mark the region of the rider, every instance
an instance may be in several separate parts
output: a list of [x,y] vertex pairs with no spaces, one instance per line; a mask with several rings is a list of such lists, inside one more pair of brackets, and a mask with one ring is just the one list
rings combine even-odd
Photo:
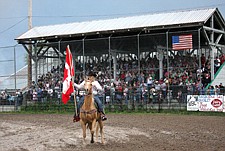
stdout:
[[[103,89],[97,80],[95,80],[95,79],[97,75],[92,71],[89,71],[86,76],[87,76],[88,79],[93,78],[94,80],[92,83],[93,90],[94,100],[97,105],[98,109],[98,112],[100,112],[102,120],[107,120],[107,118],[103,110],[103,105],[97,94],[98,91],[103,91]],[[78,122],[80,119],[79,115],[81,106],[83,105],[84,101],[84,95],[79,101],[77,107],[77,111],[78,115],[74,114],[74,117],[73,122]],[[78,84],[74,83],[74,86],[79,89],[83,89],[84,87],[85,81],[84,81],[80,84]]]

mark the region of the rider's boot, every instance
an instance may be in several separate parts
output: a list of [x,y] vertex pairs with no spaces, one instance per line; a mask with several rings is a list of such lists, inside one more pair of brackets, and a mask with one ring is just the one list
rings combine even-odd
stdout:
[[107,119],[107,118],[104,112],[102,110],[100,113],[102,121],[108,120]]
[[77,122],[81,120],[80,119],[79,114],[78,115],[74,115],[73,120],[73,122]]

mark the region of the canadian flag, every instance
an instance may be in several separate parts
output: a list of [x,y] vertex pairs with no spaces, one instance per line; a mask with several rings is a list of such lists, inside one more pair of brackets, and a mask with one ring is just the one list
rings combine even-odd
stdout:
[[62,101],[65,105],[66,104],[70,98],[70,94],[74,91],[72,78],[74,75],[73,60],[72,55],[70,51],[69,44],[66,49],[66,59],[64,71],[64,79],[63,84]]

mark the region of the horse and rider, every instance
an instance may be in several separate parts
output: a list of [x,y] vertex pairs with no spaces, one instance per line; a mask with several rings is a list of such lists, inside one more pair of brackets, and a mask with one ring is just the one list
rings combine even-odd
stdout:
[[[94,71],[90,70],[91,71],[87,72],[86,77],[87,80],[91,80],[92,82],[92,89],[93,93],[94,101],[97,106],[97,109],[101,116],[101,120],[103,121],[108,119],[107,118],[105,114],[103,109],[103,105],[100,99],[99,100],[98,92],[103,92],[104,90],[100,84],[96,79],[97,75]],[[87,94],[86,94],[82,96],[79,101],[77,105],[77,116],[75,111],[73,122],[77,122],[80,121],[80,110],[82,106],[84,103],[85,95],[89,95]],[[78,84],[74,83],[74,86],[78,89],[84,89],[85,87],[85,79],[82,83]]]

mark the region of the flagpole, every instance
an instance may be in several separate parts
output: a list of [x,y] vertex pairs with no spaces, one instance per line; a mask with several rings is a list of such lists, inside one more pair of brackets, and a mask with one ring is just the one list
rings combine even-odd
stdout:
[[73,80],[72,82],[74,94],[74,104],[76,116],[78,115],[77,110],[76,96],[74,88],[74,80],[74,76],[72,76],[72,80]]
[[[76,96],[74,86],[74,80],[75,72],[74,75],[72,77],[72,84],[74,95],[74,103],[75,111],[76,117],[78,115],[77,110]],[[71,60],[70,65],[74,65],[72,64],[72,60],[73,59],[69,58],[70,62]],[[71,70],[72,66],[70,66],[70,71],[72,71],[72,68]],[[67,46],[70,51],[69,45]],[[72,54],[70,50],[71,55],[72,57]],[[69,56],[70,58],[70,55]]]

